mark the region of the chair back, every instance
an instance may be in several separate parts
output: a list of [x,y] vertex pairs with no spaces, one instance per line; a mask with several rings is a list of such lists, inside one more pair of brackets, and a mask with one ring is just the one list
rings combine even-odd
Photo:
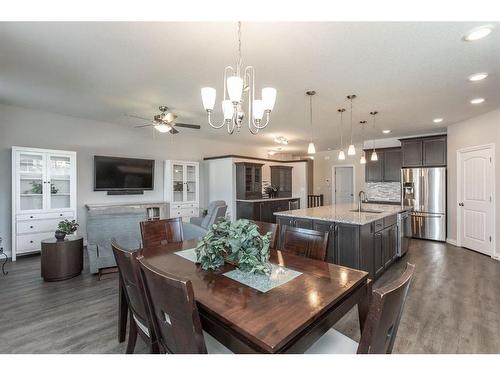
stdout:
[[415,268],[413,264],[407,263],[406,271],[396,280],[380,288],[373,291],[372,299],[358,348],[358,354],[390,354],[392,351],[397,332],[401,318],[404,305]]
[[310,208],[322,206],[324,205],[324,198],[323,194],[319,194],[321,195],[309,195],[307,196],[308,200],[308,208]]
[[141,234],[143,247],[157,246],[173,242],[179,242],[183,241],[183,235],[182,218],[178,217],[178,218],[144,221],[140,223]]
[[328,232],[325,233],[313,230],[285,226],[282,227],[284,232],[282,244],[280,250],[284,252],[288,252],[314,259],[325,261],[328,243]]
[[271,232],[270,244],[270,249],[277,249],[278,236],[279,232],[279,224],[257,221],[252,221],[257,225],[258,229],[258,230],[261,235],[265,235],[270,232]]
[[140,254],[140,250],[128,250],[123,248],[114,240],[112,240],[111,245],[114,256],[119,270],[119,274],[122,282],[123,292],[128,303],[129,308],[137,320],[146,327],[151,327],[146,298],[143,285],[139,271],[140,267],[137,258]]
[[221,218],[225,217],[227,209],[227,203],[223,200],[219,200],[215,201],[211,201],[209,205],[207,211],[207,215],[203,219],[201,223],[201,227],[207,229],[213,224],[216,223]]
[[207,353],[201,323],[195,301],[191,281],[161,271],[150,265],[142,256],[139,260],[146,297],[152,313],[152,324],[159,342],[163,350],[170,353],[189,354]]

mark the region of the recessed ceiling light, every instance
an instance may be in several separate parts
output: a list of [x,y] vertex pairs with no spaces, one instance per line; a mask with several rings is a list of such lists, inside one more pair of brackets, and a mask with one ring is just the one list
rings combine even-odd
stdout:
[[495,26],[489,25],[486,25],[478,27],[472,29],[465,34],[462,39],[465,41],[475,41],[483,38],[487,36],[493,31],[494,27]]
[[432,122],[437,123],[441,123],[443,120],[443,118],[436,118],[432,120],[434,121]]
[[484,102],[486,100],[483,98],[477,98],[470,100],[470,103],[473,104],[480,104]]
[[387,130],[383,130],[381,131],[385,134],[387,134],[391,133],[391,130],[385,129]]
[[473,82],[478,81],[480,81],[488,77],[488,74],[486,73],[477,73],[470,76],[469,76],[468,80]]

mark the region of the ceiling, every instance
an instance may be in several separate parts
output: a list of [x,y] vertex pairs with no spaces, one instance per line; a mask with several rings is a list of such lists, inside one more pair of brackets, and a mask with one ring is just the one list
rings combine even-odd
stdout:
[[[392,129],[391,137],[443,131],[446,126],[482,114],[500,106],[500,23],[493,23],[497,29],[487,38],[474,42],[462,42],[464,32],[482,23],[424,23],[352,23],[243,23],[242,40],[243,63],[256,67],[257,87],[274,86],[279,92],[269,127],[255,137],[245,129],[240,134],[228,135],[225,131],[209,128],[201,102],[200,87],[215,86],[221,99],[223,66],[233,65],[236,57],[236,23],[191,23],[179,22],[145,23],[0,23],[0,102],[132,127],[144,123],[124,116],[128,113],[151,118],[159,105],[166,105],[179,114],[178,122],[201,124],[202,131],[182,129],[181,137],[200,137],[237,142],[252,142],[260,146],[275,147],[271,139],[276,135],[288,136],[290,143],[284,149],[293,153],[305,152],[310,136],[306,90],[314,88],[314,138],[317,150],[339,147],[340,140],[339,123],[336,109],[346,105],[345,96],[352,93],[358,96],[354,103],[355,141],[361,141],[359,120],[369,120],[369,111],[378,110],[377,130],[368,129],[364,138],[382,138],[381,129]],[[491,74],[485,81],[472,83],[466,80],[470,74],[484,71]],[[468,101],[477,96],[487,97],[487,102],[475,106]],[[151,136],[148,131],[137,129],[138,136]],[[431,121],[440,116],[445,120],[438,126]],[[216,119],[221,117],[220,104],[216,104]],[[344,140],[349,137],[346,122]]]

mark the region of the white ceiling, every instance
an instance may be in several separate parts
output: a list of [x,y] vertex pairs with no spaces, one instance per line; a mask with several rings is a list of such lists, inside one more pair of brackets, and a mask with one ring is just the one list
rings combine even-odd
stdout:
[[[383,137],[379,129],[386,128],[393,130],[389,137],[442,131],[444,127],[500,107],[500,22],[489,37],[476,42],[465,43],[460,39],[465,32],[480,23],[243,23],[243,64],[255,66],[257,75],[257,87],[274,86],[278,91],[277,101],[269,127],[255,138],[246,131],[231,136],[220,130],[211,129],[206,122],[199,89],[206,85],[218,88],[218,102],[221,94],[223,67],[234,63],[236,51],[236,25],[232,23],[177,23],[0,23],[0,102],[102,121],[113,122],[129,127],[142,123],[124,116],[132,114],[148,117],[154,114],[158,105],[165,104],[180,114],[177,121],[202,124],[202,131],[184,130],[178,136],[187,137],[194,136],[241,142],[254,142],[261,146],[273,147],[272,136],[286,135],[291,140],[287,150],[294,152],[305,151],[309,138],[307,89],[316,89],[314,138],[318,150],[338,147],[340,140],[336,108],[346,105],[345,96],[352,93],[359,95],[354,104],[355,124],[364,119],[369,120],[368,111],[379,110],[377,138]],[[491,74],[485,81],[473,83],[466,81],[470,74],[483,71]],[[488,100],[480,106],[469,105],[469,99],[482,95]],[[434,117],[442,117],[446,120],[437,126],[431,122]],[[137,129],[138,136],[150,136],[149,132]],[[354,139],[361,141],[359,125]],[[365,138],[374,137],[370,129]]]

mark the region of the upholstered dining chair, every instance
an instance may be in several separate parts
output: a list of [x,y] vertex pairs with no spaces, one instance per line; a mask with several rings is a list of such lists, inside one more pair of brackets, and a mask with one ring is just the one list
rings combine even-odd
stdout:
[[172,242],[179,242],[183,241],[183,231],[182,218],[178,217],[177,218],[143,221],[140,224],[141,234],[143,247],[157,246]]
[[310,258],[324,261],[326,258],[329,234],[328,232],[323,233],[318,231],[306,229],[287,226],[282,226],[283,236],[282,243],[279,249],[284,252],[289,252],[298,255]]
[[391,354],[401,318],[404,305],[412,278],[414,274],[415,266],[407,262],[407,268],[398,279],[384,286],[373,291],[372,298],[368,313],[359,344],[351,339],[332,328],[328,331],[305,352],[308,354]]
[[279,232],[279,224],[257,221],[252,221],[257,225],[258,229],[258,230],[261,235],[265,235],[270,232],[271,232],[270,244],[270,249],[277,249],[278,240]]
[[140,250],[131,251],[120,247],[114,239],[111,244],[113,252],[119,271],[120,283],[127,302],[130,314],[129,321],[129,334],[126,353],[129,354],[134,352],[138,333],[149,347],[151,353],[159,353],[159,349],[156,337],[154,331],[151,327],[151,318],[140,274],[140,267],[136,257],[140,254]]
[[191,281],[161,271],[149,265],[145,258],[141,257],[139,259],[142,280],[143,280],[146,298],[151,312],[153,329],[156,333],[161,351],[166,353],[181,354],[228,354],[233,353],[207,333],[203,331],[193,292]]
[[223,200],[217,200],[209,203],[206,215],[201,217],[190,217],[190,223],[198,226],[205,229],[209,229],[212,225],[212,224],[216,223],[221,219],[225,217],[227,209],[227,203]]

